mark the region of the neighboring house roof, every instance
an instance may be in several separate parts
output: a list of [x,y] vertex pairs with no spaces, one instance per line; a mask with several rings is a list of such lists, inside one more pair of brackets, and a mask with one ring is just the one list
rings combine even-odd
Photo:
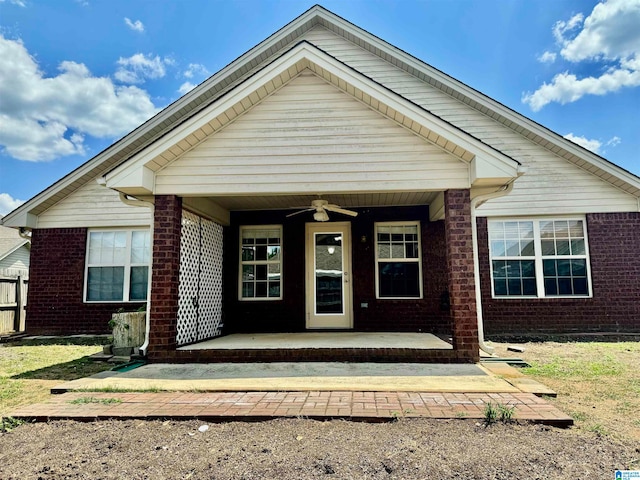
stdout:
[[18,231],[14,229],[5,227],[0,227],[0,260],[2,260],[10,255],[24,245],[29,245],[30,241],[19,236]]
[[296,44],[302,34],[319,25],[346,39],[491,118],[550,151],[629,194],[640,197],[640,178],[599,156],[585,149],[436,69],[318,5],[316,5],[262,42],[235,60],[194,89],[173,103],[129,134],[58,181],[3,218],[0,222],[15,226],[33,226],[31,216],[37,216],[83,185],[111,171],[218,100]]

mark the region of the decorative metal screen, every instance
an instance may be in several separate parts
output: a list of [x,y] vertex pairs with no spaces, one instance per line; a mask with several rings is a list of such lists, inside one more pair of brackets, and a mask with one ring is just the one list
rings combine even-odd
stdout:
[[222,267],[223,231],[220,225],[187,211],[183,210],[182,217],[181,242],[177,336],[177,345],[183,345],[220,335],[222,314]]

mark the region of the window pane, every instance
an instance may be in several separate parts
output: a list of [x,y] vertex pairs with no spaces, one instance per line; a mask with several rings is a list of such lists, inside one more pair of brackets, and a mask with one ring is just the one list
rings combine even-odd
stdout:
[[546,238],[554,238],[554,231],[553,222],[545,221],[541,221],[540,224],[540,232],[541,238],[545,239]]
[[255,247],[251,246],[243,246],[242,249],[242,261],[251,261],[255,260]]
[[150,235],[148,231],[132,231],[131,260],[132,263],[149,263],[150,255]]
[[251,282],[243,282],[242,285],[242,297],[247,298],[253,298],[254,296],[254,284]]
[[280,247],[276,245],[269,245],[267,249],[267,259],[271,261],[279,260],[280,258]]
[[497,257],[501,257],[506,255],[506,251],[504,241],[502,240],[495,240],[491,242],[491,250],[492,256]]
[[148,282],[148,267],[144,266],[138,266],[136,267],[131,267],[129,300],[134,301],[147,300]]
[[577,295],[588,295],[588,286],[586,277],[580,278],[575,278],[575,277],[571,280],[573,280],[573,293]]
[[255,297],[258,298],[266,298],[267,296],[267,282],[256,282],[255,287]]
[[496,278],[505,278],[507,277],[506,266],[506,261],[495,261],[494,259],[493,264],[493,277]]
[[496,296],[502,296],[507,295],[508,291],[507,287],[507,283],[506,279],[495,279],[494,282],[494,292]]
[[402,244],[392,244],[391,247],[391,258],[405,258],[404,255],[404,249]]
[[541,240],[541,245],[542,255],[547,256],[551,255],[555,255],[555,243],[553,239],[549,240]]
[[543,262],[545,281],[545,293],[548,296],[565,295],[588,295],[588,283],[586,273],[586,259],[545,259]]
[[533,256],[535,255],[534,242],[525,240],[526,241],[521,241],[521,255],[524,256]]
[[[267,246],[266,244],[264,245],[258,245],[254,248],[256,248],[255,253],[255,259],[259,261],[266,261],[267,259]],[[266,238],[265,241],[266,243]]]
[[242,270],[242,277],[243,281],[250,280],[254,280],[255,275],[254,274],[254,270],[255,266],[253,265],[243,265]]
[[410,242],[405,245],[405,258],[419,258],[418,247],[418,246],[417,242]]
[[571,272],[572,276],[586,276],[586,261],[581,259],[574,259],[576,260],[571,260]]
[[556,254],[559,255],[569,255],[570,253],[570,247],[569,240],[562,239],[558,239],[557,241],[556,239]]
[[554,224],[555,237],[558,238],[567,238],[569,237],[569,233],[568,222],[566,221],[555,221]]
[[123,301],[124,275],[124,267],[91,267],[88,269],[87,288],[87,300],[92,301]]
[[390,257],[391,252],[390,248],[390,245],[388,244],[378,244],[378,258],[383,259],[391,258]]
[[278,282],[269,282],[269,291],[268,293],[269,297],[274,298],[280,297],[280,283]]
[[584,239],[580,239],[576,240],[571,240],[571,254],[574,255],[584,255],[586,252],[584,241]]
[[571,238],[582,238],[584,237],[584,233],[582,221],[569,221],[568,223],[569,233]]
[[266,264],[264,265],[256,265],[255,268],[255,276],[256,280],[262,281],[263,280],[267,280],[267,266]]
[[420,297],[419,278],[419,266],[417,262],[379,262],[379,289],[380,297]]

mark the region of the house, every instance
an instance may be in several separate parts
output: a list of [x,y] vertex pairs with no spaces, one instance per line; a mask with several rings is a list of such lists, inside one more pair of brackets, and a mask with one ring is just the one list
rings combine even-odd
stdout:
[[228,333],[343,331],[428,332],[452,336],[452,349],[435,349],[421,360],[475,362],[485,334],[540,332],[640,331],[640,179],[317,5],[313,7],[116,143],[3,218],[3,224],[32,231],[32,259],[28,330],[34,333],[104,332],[111,313],[119,308],[135,309],[148,302],[148,342],[143,346],[151,360],[210,361],[218,357],[185,349],[186,345]]
[[0,334],[4,334],[24,331],[26,318],[24,305],[27,296],[30,258],[30,240],[20,235],[18,231],[14,229],[0,226]]
[[30,242],[28,238],[21,237],[17,230],[0,226],[0,272],[8,270],[24,272],[27,277],[30,263]]

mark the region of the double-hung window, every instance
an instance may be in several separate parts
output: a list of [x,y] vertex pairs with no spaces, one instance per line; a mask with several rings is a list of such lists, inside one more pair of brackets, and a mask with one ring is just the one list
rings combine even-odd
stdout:
[[589,274],[589,264],[585,221],[581,219],[520,219],[501,221],[488,221],[489,230],[492,282],[493,297],[588,297],[591,293]]
[[376,282],[378,298],[422,298],[422,274],[420,236],[420,222],[385,222],[375,224],[376,236]]
[[103,231],[90,231],[88,237],[86,271],[85,299],[89,302],[110,302],[144,301],[147,299],[150,256],[150,237],[149,230],[107,230]]
[[267,225],[263,226],[240,226],[241,248],[240,271],[240,300],[276,300],[282,298],[282,226]]

